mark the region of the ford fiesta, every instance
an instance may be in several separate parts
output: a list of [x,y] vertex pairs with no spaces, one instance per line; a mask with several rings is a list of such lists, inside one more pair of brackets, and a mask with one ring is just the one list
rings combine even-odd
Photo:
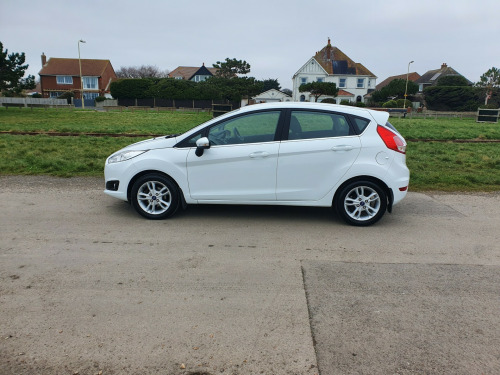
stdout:
[[311,103],[274,103],[248,106],[215,118],[180,135],[158,137],[133,144],[111,155],[105,163],[105,194],[130,202],[138,213],[149,219],[164,219],[174,214],[178,208],[187,204],[289,205],[302,206],[334,207],[340,217],[349,224],[363,226],[375,223],[407,194],[409,180],[409,171],[406,165],[406,141],[388,121],[388,113],[339,105]]

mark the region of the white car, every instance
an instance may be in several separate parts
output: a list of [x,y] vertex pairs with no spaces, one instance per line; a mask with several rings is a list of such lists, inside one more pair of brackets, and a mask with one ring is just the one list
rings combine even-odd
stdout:
[[109,195],[132,203],[137,212],[148,219],[162,219],[173,215],[179,207],[192,204],[285,205],[326,207],[333,206],[341,217],[349,224],[363,226],[375,223],[407,194],[409,180],[409,171],[406,165],[406,141],[388,121],[389,113],[347,106],[313,103],[273,103],[247,106],[215,118],[180,135],[158,137],[133,144],[111,155],[105,162],[105,193]]

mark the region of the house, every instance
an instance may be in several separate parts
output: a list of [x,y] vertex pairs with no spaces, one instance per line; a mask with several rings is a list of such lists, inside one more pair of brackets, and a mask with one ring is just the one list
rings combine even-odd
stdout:
[[204,62],[201,67],[197,67],[181,66],[178,67],[168,74],[168,77],[177,79],[188,80],[196,82],[204,81],[209,78],[216,74],[217,70],[216,68],[206,68]]
[[[443,63],[440,69],[430,70],[420,77],[416,82],[419,86],[419,91],[422,92],[427,87],[436,85],[439,78],[446,76],[463,76],[452,68]],[[467,80],[469,85],[474,84],[468,80]]]
[[[407,77],[407,73],[398,75],[392,76],[390,76],[380,83],[376,85],[375,90],[378,91],[380,90],[394,80],[398,79],[402,79],[406,81]],[[408,80],[414,82],[415,82],[422,76],[416,72],[412,72],[408,74]]]
[[[66,92],[73,92],[76,99],[80,99],[82,91],[85,99],[94,99],[98,96],[104,96],[109,93],[111,81],[117,77],[109,59],[107,60],[86,59],[64,58],[50,58],[47,62],[45,54],[41,54],[42,68],[39,73],[40,77],[41,93],[43,98],[52,98],[57,97]],[[81,64],[81,78],[80,75],[80,62]],[[83,91],[82,88],[82,80],[83,82]]]
[[278,90],[274,89],[270,89],[252,98],[253,99],[255,103],[260,103],[281,102],[287,102],[292,100],[292,97]]
[[[360,63],[356,63],[339,49],[331,45],[330,39],[328,39],[328,44],[307,61],[293,76],[293,101],[314,101],[314,97],[310,95],[306,92],[300,93],[299,88],[301,84],[309,83],[315,81],[335,83],[340,90],[336,100],[339,104],[341,100],[348,100],[352,102],[364,102],[364,96],[370,92],[374,91],[376,83],[376,76],[364,66]],[[318,98],[319,102],[327,96]]]

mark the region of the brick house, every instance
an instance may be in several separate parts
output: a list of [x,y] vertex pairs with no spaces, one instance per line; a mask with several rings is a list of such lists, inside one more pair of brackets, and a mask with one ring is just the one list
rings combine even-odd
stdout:
[[109,60],[85,59],[81,59],[81,68],[82,80],[80,78],[80,72],[79,59],[67,58],[50,58],[47,62],[45,54],[42,54],[42,68],[39,73],[40,77],[41,93],[43,98],[57,97],[66,92],[74,92],[75,99],[81,99],[81,80],[83,83],[83,95],[85,99],[94,99],[98,96],[105,96],[105,94],[109,94],[110,84],[112,80],[117,78],[114,70]]

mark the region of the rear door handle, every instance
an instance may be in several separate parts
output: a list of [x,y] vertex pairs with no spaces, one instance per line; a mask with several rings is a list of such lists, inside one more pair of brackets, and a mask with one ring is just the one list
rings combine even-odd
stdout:
[[330,149],[333,151],[349,151],[353,149],[354,147],[350,145],[337,145],[339,146],[334,146]]
[[268,154],[270,153],[263,151],[257,151],[259,152],[254,152],[249,155],[251,159],[252,158],[264,158],[270,155]]

